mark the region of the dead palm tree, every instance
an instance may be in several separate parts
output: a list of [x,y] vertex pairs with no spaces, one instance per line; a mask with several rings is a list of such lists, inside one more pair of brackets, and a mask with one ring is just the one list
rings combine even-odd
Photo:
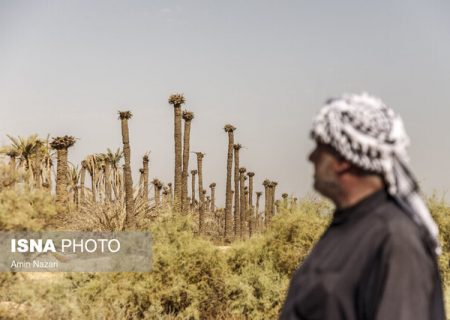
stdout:
[[68,171],[68,178],[69,186],[73,196],[72,195],[72,200],[75,205],[75,208],[78,209],[79,205],[79,190],[78,183],[80,179],[80,176],[81,172],[78,168],[78,166],[71,165],[69,170]]
[[61,137],[55,137],[50,144],[53,149],[56,149],[57,153],[57,166],[56,189],[56,198],[57,208],[59,213],[63,212],[67,210],[68,194],[67,190],[68,184],[68,148],[75,144],[75,137],[65,135]]
[[120,162],[123,157],[123,151],[119,148],[114,152],[108,148],[106,154],[108,160],[111,165],[111,177],[112,189],[114,194],[115,200],[121,199],[122,191],[123,187],[122,170],[119,170],[120,166]]
[[195,177],[198,172],[197,170],[191,170],[192,181],[191,190],[192,194],[191,199],[191,207],[194,208],[195,203],[196,199],[195,194]]
[[174,186],[174,205],[175,211],[179,212],[181,210],[182,188],[182,127],[181,129],[182,116],[181,105],[185,103],[184,95],[180,94],[172,94],[168,100],[169,104],[173,105],[174,109],[174,135],[175,157],[175,163]]
[[240,237],[242,240],[245,234],[245,223],[246,219],[245,214],[245,203],[246,201],[244,188],[245,190],[245,179],[244,181],[245,176],[246,168],[242,167],[239,169],[240,185],[239,187],[240,191]]
[[160,206],[160,193],[162,188],[162,184],[157,178],[153,179],[152,184],[154,185],[155,201],[155,206],[158,207]]
[[223,128],[228,135],[228,143],[227,164],[227,168],[226,191],[225,212],[225,216],[224,237],[227,242],[231,241],[232,229],[231,230],[232,224],[232,206],[231,181],[232,169],[233,155],[234,135],[234,131],[236,128],[229,124],[228,124]]
[[283,193],[282,196],[283,201],[282,204],[283,209],[286,210],[288,209],[288,195],[287,193]]
[[263,181],[263,183],[265,194],[265,207],[264,211],[265,221],[266,226],[269,224],[271,219],[270,214],[270,194],[269,185],[272,183],[267,179]]
[[210,187],[211,191],[210,190],[211,194],[211,204],[210,211],[213,213],[215,213],[215,191],[216,183],[212,182],[214,183],[211,183],[209,187]]
[[96,184],[98,174],[97,173],[97,159],[95,155],[88,155],[85,159],[86,168],[88,172],[90,175],[91,180],[91,184],[92,202],[95,203],[97,199],[96,197],[97,191],[97,182]]
[[194,152],[197,156],[197,162],[198,178],[199,200],[199,234],[203,234],[204,220],[205,199],[205,195],[203,192],[203,183],[202,162],[205,154],[201,152]]
[[182,117],[184,120],[183,146],[183,154],[182,177],[182,211],[188,211],[189,203],[187,202],[188,190],[189,161],[190,149],[190,138],[191,122],[194,118],[194,113],[189,111],[183,111]]
[[23,167],[28,175],[29,182],[33,184],[34,183],[33,164],[32,160],[36,153],[39,149],[41,147],[39,143],[40,141],[37,134],[34,134],[28,137],[21,137],[15,138],[9,135],[7,135],[11,142],[11,146],[6,148],[2,148],[1,153],[7,154],[8,152],[12,151],[16,153],[19,161],[19,167]]
[[276,187],[278,183],[274,181],[273,180],[269,186],[271,199],[269,200],[271,201],[270,206],[270,211],[271,217],[273,217],[275,213],[275,201]]
[[111,174],[111,163],[109,159],[106,154],[103,154],[104,164],[104,179],[105,191],[106,201],[108,202],[112,202],[112,193]]
[[129,111],[119,111],[119,118],[121,121],[121,130],[122,134],[123,150],[125,161],[123,173],[124,173],[125,195],[126,214],[125,225],[129,227],[134,227],[136,224],[134,213],[133,185],[132,177],[131,164],[131,153],[130,148],[129,133],[128,120],[132,118],[132,113]]
[[171,206],[173,203],[174,198],[173,197],[173,188],[172,183],[169,182],[168,185],[168,190],[169,202]]
[[256,229],[259,230],[260,230],[262,224],[261,224],[259,211],[259,207],[260,197],[262,196],[262,192],[256,192],[257,199],[256,200],[256,210],[255,208],[256,216],[256,221],[257,221],[256,225]]
[[[10,160],[9,162],[11,174],[12,177],[16,177],[16,168],[17,166],[16,161],[16,157],[19,155],[17,151],[11,148],[8,148],[4,150],[4,153],[9,156]],[[15,182],[15,179],[12,179],[11,182],[11,186],[14,186]]]
[[239,150],[243,147],[239,144],[233,144],[234,154],[234,208],[234,233],[236,237],[241,235],[241,218],[240,209],[241,211],[240,202],[240,189],[239,184],[240,186],[239,167]]
[[81,205],[84,205],[85,203],[85,192],[84,187],[85,189],[85,177],[87,166],[86,162],[84,159],[81,163],[80,182],[80,201]]
[[149,180],[148,182],[149,174],[149,153],[147,152],[143,157],[143,198],[147,207],[149,199],[149,197],[148,199],[149,187]]

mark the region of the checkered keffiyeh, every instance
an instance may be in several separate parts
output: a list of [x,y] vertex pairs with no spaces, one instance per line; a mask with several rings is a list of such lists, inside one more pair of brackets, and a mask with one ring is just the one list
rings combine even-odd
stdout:
[[381,174],[387,186],[388,192],[409,208],[415,222],[425,227],[436,243],[436,253],[440,252],[438,240],[438,228],[423,200],[420,196],[417,182],[409,166],[409,160],[406,149],[410,142],[403,125],[401,118],[378,98],[363,93],[359,95],[355,94],[346,94],[339,98],[328,100],[314,120],[311,137],[320,142],[331,145],[348,161],[366,170]]

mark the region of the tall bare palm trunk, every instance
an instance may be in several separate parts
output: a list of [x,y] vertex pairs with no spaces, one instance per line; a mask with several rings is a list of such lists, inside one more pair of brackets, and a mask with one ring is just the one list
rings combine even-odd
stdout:
[[210,187],[211,191],[211,202],[210,211],[213,213],[215,213],[216,209],[215,204],[215,191],[216,183],[211,183],[209,187]]
[[18,152],[14,151],[16,150],[11,150],[6,154],[9,156],[10,160],[9,164],[10,166],[11,176],[13,177],[12,181],[12,185],[13,187],[15,183],[16,173],[16,157],[18,156]]
[[249,177],[248,202],[249,206],[249,210],[248,211],[250,216],[249,221],[249,228],[250,236],[252,236],[255,226],[256,222],[255,217],[253,203],[253,182],[254,172],[248,172],[247,175]]
[[225,132],[228,134],[228,142],[227,165],[226,191],[225,212],[225,216],[224,237],[226,242],[231,241],[232,235],[232,196],[231,189],[232,191],[231,185],[232,181],[231,180],[232,171],[233,153],[234,137],[234,133],[233,133],[236,128],[229,124],[224,127]]
[[240,202],[240,186],[239,163],[239,151],[241,148],[241,144],[233,144],[234,154],[234,208],[234,233],[237,238],[237,236],[241,237],[241,216],[240,209],[241,211]]
[[271,199],[270,207],[270,211],[271,217],[272,219],[275,214],[275,201],[276,187],[278,183],[274,181],[273,180],[269,186]]
[[132,113],[129,111],[125,111],[123,112],[119,112],[119,117],[121,121],[122,136],[124,159],[125,159],[124,170],[123,169],[124,174],[125,194],[126,214],[125,225],[129,227],[134,227],[136,224],[136,220],[134,214],[133,184],[132,178],[131,165],[131,153],[130,148],[129,135],[128,120],[132,117]]
[[154,190],[155,206],[158,207],[160,206],[160,193],[162,186],[161,182],[157,179],[155,179],[152,181],[153,187],[154,185]]
[[196,174],[199,172],[196,170],[191,170],[192,181],[191,190],[192,195],[191,196],[191,208],[195,208],[196,197],[195,194],[195,180]]
[[288,207],[288,195],[287,193],[283,193],[282,196],[282,208],[287,211]]
[[104,175],[105,190],[106,200],[108,202],[112,202],[112,194],[111,175],[111,163],[109,159],[105,157],[104,162],[105,160]]
[[183,113],[184,124],[183,145],[183,156],[182,179],[182,211],[188,211],[189,205],[187,200],[188,194],[188,184],[189,166],[190,144],[190,138],[191,122],[194,117],[193,112],[185,111]]
[[256,206],[255,210],[256,216],[256,230],[258,231],[260,230],[262,225],[261,222],[261,218],[259,212],[259,208],[260,198],[262,194],[262,192],[256,192],[257,199],[256,200]]
[[174,208],[176,212],[181,212],[182,194],[182,127],[181,129],[182,115],[181,106],[185,101],[183,95],[179,94],[174,94],[169,97],[169,102],[174,108],[174,153],[175,157],[174,180]]
[[149,198],[148,199],[149,189],[149,158],[148,154],[147,154],[143,156],[143,200],[145,201],[145,205],[148,206]]
[[265,222],[266,228],[270,223],[271,218],[270,213],[270,191],[269,189],[270,181],[266,179],[263,183],[264,188],[265,200],[265,205],[264,212]]
[[204,230],[203,231],[204,226],[204,222],[205,200],[205,196],[203,188],[203,182],[202,163],[204,155],[204,154],[200,152],[196,152],[197,158],[198,181],[199,196],[200,200],[199,205],[199,234],[202,234]]
[[63,213],[67,210],[68,200],[68,193],[67,189],[68,185],[68,148],[74,145],[75,141],[74,137],[65,135],[67,136],[53,138],[55,139],[51,142],[51,147],[57,150],[57,158],[56,197],[57,209],[59,213]]
[[239,185],[240,193],[240,237],[242,240],[245,234],[245,220],[246,222],[245,213],[245,203],[246,201],[244,188],[245,190],[245,179],[244,181],[246,169],[242,166],[239,170],[240,186]]
[[80,201],[81,205],[84,205],[85,203],[85,183],[86,167],[87,165],[85,160],[84,159],[81,163],[80,183]]

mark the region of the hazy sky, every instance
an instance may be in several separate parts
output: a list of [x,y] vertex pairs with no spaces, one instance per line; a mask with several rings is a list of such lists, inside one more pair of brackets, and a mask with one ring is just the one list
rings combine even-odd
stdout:
[[[305,160],[313,145],[308,136],[312,118],[328,97],[347,92],[367,91],[380,97],[402,115],[412,142],[410,154],[415,172],[426,192],[450,193],[450,2],[445,0],[418,1],[414,0],[342,1],[174,1],[170,0],[126,1],[0,1],[0,144],[7,144],[6,134],[19,135],[73,135],[79,139],[69,153],[70,162],[79,163],[85,155],[121,146],[120,124],[116,111],[130,109],[134,115],[130,123],[132,162],[136,183],[142,155],[150,150],[150,176],[166,181],[173,180],[173,109],[166,100],[174,92],[184,92],[187,101],[186,108],[195,113],[191,135],[192,151],[205,151],[204,167],[205,185],[215,180],[221,205],[225,188],[227,140],[223,127],[228,122],[237,127],[236,141],[246,146],[241,152],[241,164],[255,173],[256,189],[262,189],[261,180],[268,178],[279,182],[278,191],[301,196],[311,190],[312,166]],[[191,156],[191,167],[197,164]]]

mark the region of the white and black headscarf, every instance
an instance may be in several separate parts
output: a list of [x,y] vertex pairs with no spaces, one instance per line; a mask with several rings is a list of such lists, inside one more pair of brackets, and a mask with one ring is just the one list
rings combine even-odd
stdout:
[[418,184],[409,166],[409,160],[406,149],[410,142],[401,119],[392,109],[387,106],[378,98],[363,93],[359,95],[355,94],[346,94],[339,98],[328,100],[314,120],[311,137],[316,140],[330,145],[340,153],[345,159],[363,169],[381,174],[385,181],[389,193],[398,199],[409,208],[415,222],[425,227],[436,244],[436,252],[440,254],[440,248],[438,240],[438,228],[422,198],[419,194]]

